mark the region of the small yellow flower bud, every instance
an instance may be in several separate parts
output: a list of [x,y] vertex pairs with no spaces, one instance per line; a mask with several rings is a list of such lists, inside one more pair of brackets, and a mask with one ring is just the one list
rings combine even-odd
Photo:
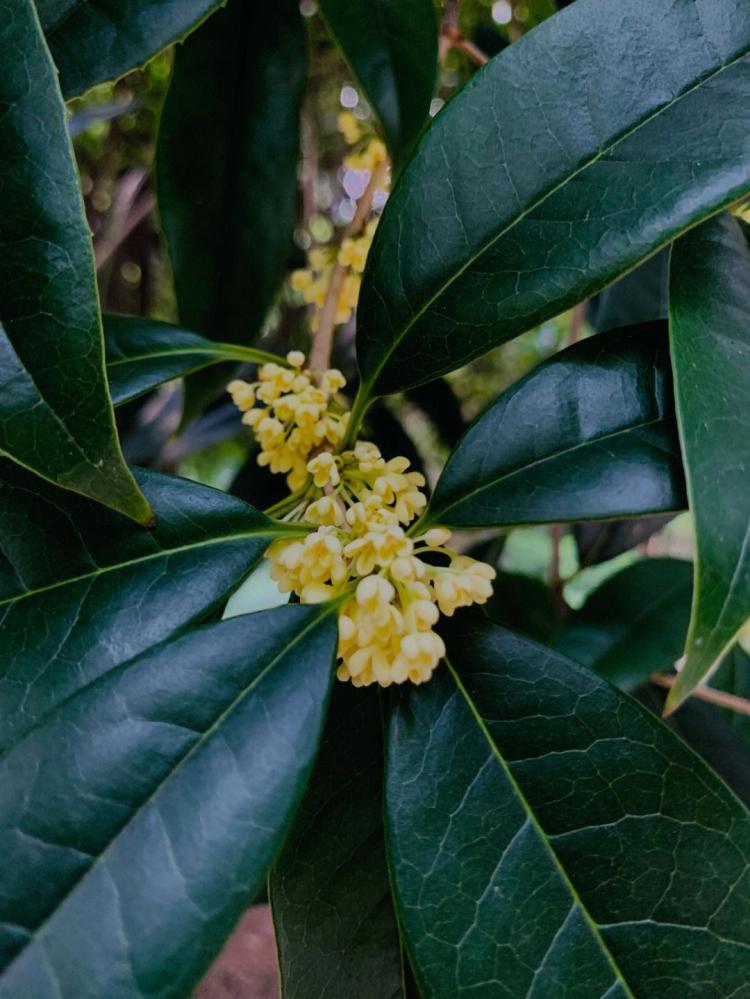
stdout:
[[290,279],[290,283],[293,290],[303,292],[310,288],[313,282],[313,277],[311,271],[306,269],[299,269],[292,272]]
[[255,402],[255,392],[252,385],[239,379],[235,379],[228,384],[227,389],[230,394],[235,405],[243,412],[251,409]]
[[452,535],[451,531],[445,528],[434,528],[427,531],[424,536],[424,540],[429,547],[442,547],[449,541]]
[[375,610],[390,602],[395,595],[395,589],[388,581],[377,575],[369,575],[360,581],[356,589],[356,601],[362,607],[369,610]]
[[302,368],[305,362],[305,356],[303,352],[297,350],[286,353],[286,359],[291,366],[296,369]]

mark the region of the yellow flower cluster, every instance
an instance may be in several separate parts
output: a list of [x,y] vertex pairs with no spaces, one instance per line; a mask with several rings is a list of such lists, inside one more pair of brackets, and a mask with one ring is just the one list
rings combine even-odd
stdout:
[[344,111],[339,114],[337,122],[338,129],[348,146],[358,147],[344,158],[344,165],[350,169],[367,171],[371,173],[381,164],[387,160],[387,150],[385,144],[378,137],[365,135],[362,124],[351,111]]
[[[291,287],[301,293],[306,303],[314,305],[318,311],[323,307],[335,262],[347,269],[341,285],[333,323],[339,326],[349,321],[358,301],[361,279],[378,220],[372,218],[361,235],[344,238],[337,254],[333,247],[317,248],[308,252],[308,267],[294,271],[291,276]],[[311,320],[311,327],[314,332],[318,324],[317,310]]]
[[[334,325],[343,325],[350,320],[358,301],[362,274],[377,225],[378,219],[372,218],[361,234],[345,238],[337,252],[333,246],[314,247],[307,254],[307,268],[295,270],[290,277],[291,288],[302,295],[306,303],[315,306],[316,310],[311,319],[311,327],[314,332],[318,326],[318,311],[323,308],[335,264],[346,269],[340,288],[334,318]],[[387,149],[379,138],[363,136],[361,122],[349,111],[339,114],[338,127],[348,145],[358,147],[344,158],[344,165],[350,169],[366,171],[372,175],[376,168],[387,161]],[[384,181],[384,191],[388,185]]]
[[238,379],[231,382],[227,388],[235,404],[243,413],[242,422],[252,428],[260,447],[257,464],[269,467],[273,473],[286,473],[288,487],[293,491],[302,487],[308,479],[308,462],[310,454],[317,449],[337,446],[344,437],[349,415],[335,397],[346,382],[340,371],[331,368],[319,375],[304,369],[305,356],[300,351],[292,351],[287,356],[288,367],[271,363],[262,365],[258,370],[258,381],[250,383]]
[[295,592],[303,603],[315,603],[343,596],[345,600],[339,619],[338,679],[351,681],[357,686],[411,682],[420,683],[429,679],[445,651],[442,640],[433,629],[441,613],[451,616],[457,608],[486,601],[491,594],[495,571],[489,566],[445,548],[451,532],[438,527],[411,538],[405,528],[426,505],[423,476],[409,469],[409,460],[399,457],[386,461],[375,444],[359,441],[353,450],[335,454],[323,450],[306,464],[311,481],[308,494],[302,505],[304,519],[318,527],[304,538],[275,541],[266,555],[271,560],[271,575],[282,592]]
[[260,444],[259,463],[287,475],[288,486],[296,493],[285,506],[287,518],[305,520],[312,528],[304,538],[279,539],[267,550],[271,574],[282,592],[295,592],[304,604],[341,599],[337,677],[357,686],[428,681],[445,651],[442,640],[433,629],[441,613],[450,617],[458,607],[484,603],[491,594],[495,572],[490,566],[446,548],[451,532],[436,527],[415,536],[407,528],[425,508],[424,479],[403,456],[386,460],[375,444],[359,440],[352,449],[340,451],[349,416],[335,397],[346,381],[334,368],[317,375],[304,368],[305,356],[296,350],[287,355],[288,367],[271,363],[259,367],[257,382],[232,381],[228,390]]

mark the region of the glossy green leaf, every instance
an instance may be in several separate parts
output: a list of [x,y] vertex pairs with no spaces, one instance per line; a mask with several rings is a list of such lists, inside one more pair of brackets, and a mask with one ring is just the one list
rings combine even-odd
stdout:
[[232,344],[216,343],[188,330],[166,323],[133,316],[105,315],[104,324],[107,370],[112,398],[116,406],[138,397],[164,383],[222,361],[261,363],[269,362],[284,363],[283,359],[264,351]]
[[31,0],[0,0],[0,255],[0,450],[37,474],[65,488],[87,495],[145,524],[153,517],[125,464],[119,447],[105,375],[101,324],[94,277],[92,248],[65,121],[65,112],[57,81]]
[[[669,728],[691,747],[743,802],[746,806],[750,806],[750,754],[739,733],[735,731],[731,723],[731,713],[694,696],[685,702],[665,722]],[[662,716],[668,690],[653,684],[644,684],[635,691],[634,696],[657,716]]]
[[[160,210],[172,262],[180,321],[189,328],[215,341],[247,344],[258,337],[265,315],[278,289],[292,245],[292,230],[295,223],[300,111],[306,76],[306,41],[297,0],[258,4],[232,0],[176,51],[173,76],[161,118],[157,152],[156,175]],[[219,387],[226,376],[220,368],[189,381],[187,409],[193,409]]]
[[340,999],[396,999],[403,996],[401,947],[386,868],[382,808],[383,756],[381,715],[377,690],[358,690],[347,684],[337,684],[317,765],[285,849],[271,874],[269,885],[281,971],[283,995],[289,999]]
[[121,76],[130,70],[140,66],[162,49],[181,39],[221,4],[224,0],[119,0],[115,3],[98,0],[35,0],[49,47],[59,72],[61,85],[66,98],[79,95],[94,85]]
[[602,291],[589,305],[586,318],[595,331],[604,331],[619,327],[668,319],[668,283],[669,249],[665,248]]
[[668,709],[674,709],[716,667],[750,616],[750,494],[747,471],[750,466],[750,436],[746,414],[750,397],[750,248],[738,224],[728,214],[711,221],[677,242],[672,252],[670,272],[670,336],[677,411],[690,506],[695,521],[696,547],[694,601],[686,648],[686,661],[668,701]]
[[401,163],[408,155],[426,122],[435,87],[438,56],[437,20],[433,0],[321,0],[321,10],[331,31],[341,48],[380,122],[388,145],[397,163]]
[[5,461],[0,473],[0,750],[10,744],[59,702],[103,673],[215,611],[251,569],[273,538],[288,531],[241,501],[213,489],[157,473],[138,472],[138,478],[158,517],[154,531],[146,531],[94,503],[49,487]]
[[554,356],[511,387],[470,427],[450,456],[438,482],[425,516],[425,523],[459,527],[476,527],[608,518],[684,508],[686,502],[673,409],[669,361],[663,324],[655,324],[592,337]]
[[608,579],[589,597],[582,609],[569,615],[554,640],[554,647],[569,657],[588,667],[623,689],[632,690],[653,672],[670,671],[681,656],[689,620],[692,590],[692,564],[686,561],[666,558],[649,558],[634,563]]
[[386,821],[396,900],[409,952],[423,992],[436,999],[483,995],[589,999],[621,997],[680,999],[692,994],[707,999],[741,995],[750,977],[750,815],[718,778],[656,718],[587,669],[479,617],[459,620],[447,638],[451,666],[443,665],[429,685],[403,691],[391,720],[387,762]]
[[335,617],[328,606],[304,607],[297,605],[206,626],[127,663],[70,699],[0,760],[0,832],[6,872],[0,890],[0,997],[20,999],[175,997],[186,996],[257,891],[283,839],[310,772],[322,728],[332,678],[336,636]]
[[609,561],[645,543],[655,534],[663,529],[673,518],[671,514],[665,514],[603,522],[582,522],[574,525],[573,532],[577,550],[579,563],[582,568],[590,568]]
[[490,598],[482,607],[483,612],[492,621],[543,642],[549,642],[554,632],[556,624],[552,593],[549,587],[539,579],[527,575],[500,571],[493,582],[493,592]]
[[[711,686],[743,698],[750,701],[750,656],[740,645],[736,645],[724,659],[719,669],[711,681]],[[736,712],[726,712],[727,716],[735,732],[742,741],[746,749],[750,750],[750,716]]]
[[365,385],[363,394],[392,392],[447,372],[593,294],[674,238],[683,229],[741,196],[750,186],[750,59],[750,7],[735,0],[578,0],[492,59],[435,119],[388,202],[369,257],[358,312],[358,356]]

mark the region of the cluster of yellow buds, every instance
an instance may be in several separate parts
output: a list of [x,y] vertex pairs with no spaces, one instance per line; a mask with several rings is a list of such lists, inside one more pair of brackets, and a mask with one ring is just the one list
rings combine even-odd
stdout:
[[311,327],[314,332],[318,324],[318,312],[324,305],[335,263],[346,269],[340,288],[334,319],[335,325],[343,325],[349,321],[358,302],[362,275],[378,221],[373,217],[360,235],[344,238],[337,253],[334,247],[315,248],[308,252],[308,267],[294,271],[291,276],[291,287],[301,293],[306,303],[314,305],[316,310],[311,319]]
[[288,367],[272,363],[262,365],[258,370],[258,381],[251,383],[236,379],[227,387],[235,404],[243,413],[242,422],[251,427],[260,446],[257,464],[269,467],[273,473],[285,473],[290,490],[295,491],[305,484],[309,475],[307,467],[310,454],[318,449],[337,447],[345,435],[349,414],[335,396],[346,383],[341,371],[330,369],[318,375],[304,368],[305,356],[301,351],[291,351],[286,358]]
[[355,147],[344,159],[344,166],[350,169],[367,171],[371,173],[381,164],[387,160],[387,150],[383,141],[375,136],[366,134],[361,121],[350,111],[344,111],[339,114],[337,122],[338,129],[348,146]]
[[409,680],[417,684],[429,679],[445,652],[442,640],[433,629],[441,613],[450,616],[458,608],[488,600],[495,572],[490,566],[446,548],[451,532],[436,527],[412,538],[406,528],[426,506],[423,475],[409,469],[408,459],[401,457],[386,460],[374,444],[360,440],[353,449],[337,453],[321,450],[306,463],[309,482],[305,496],[289,515],[300,516],[316,528],[303,539],[281,539],[272,545],[265,556],[271,561],[271,575],[282,592],[295,592],[303,603],[315,603],[337,598],[344,600],[339,619],[338,678],[362,686],[377,683],[384,686]]
[[[342,325],[350,321],[358,301],[362,275],[378,222],[376,216],[368,222],[362,233],[344,238],[338,250],[333,246],[320,246],[310,249],[307,255],[307,267],[293,271],[290,281],[292,289],[300,293],[306,303],[316,307],[311,319],[311,330],[316,331],[319,320],[319,310],[323,307],[331,282],[332,273],[336,264],[346,270],[340,283],[334,318],[334,325]],[[371,176],[379,166],[387,161],[387,150],[380,138],[364,135],[360,121],[350,111],[339,114],[338,127],[348,145],[358,147],[344,158],[344,165],[351,170],[367,171]],[[387,179],[383,180],[382,190],[387,190]]]

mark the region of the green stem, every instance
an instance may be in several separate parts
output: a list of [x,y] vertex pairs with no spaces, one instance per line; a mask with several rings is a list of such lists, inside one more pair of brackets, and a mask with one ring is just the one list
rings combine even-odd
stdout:
[[422,533],[427,529],[425,525],[429,524],[428,510],[424,510],[426,511],[407,529],[406,533],[407,537],[414,537]]
[[[282,367],[289,368],[289,364],[284,357],[270,352],[250,347],[225,343],[216,343],[216,356],[232,360],[244,361],[257,364],[274,363]],[[189,349],[184,353],[190,353]]]
[[365,415],[367,410],[374,399],[370,395],[370,386],[362,382],[359,387],[352,409],[345,439],[342,445],[342,450],[351,447],[355,443]]
[[295,492],[290,494],[275,504],[265,509],[263,512],[267,517],[277,518],[290,511],[303,500],[310,486],[306,485]]

